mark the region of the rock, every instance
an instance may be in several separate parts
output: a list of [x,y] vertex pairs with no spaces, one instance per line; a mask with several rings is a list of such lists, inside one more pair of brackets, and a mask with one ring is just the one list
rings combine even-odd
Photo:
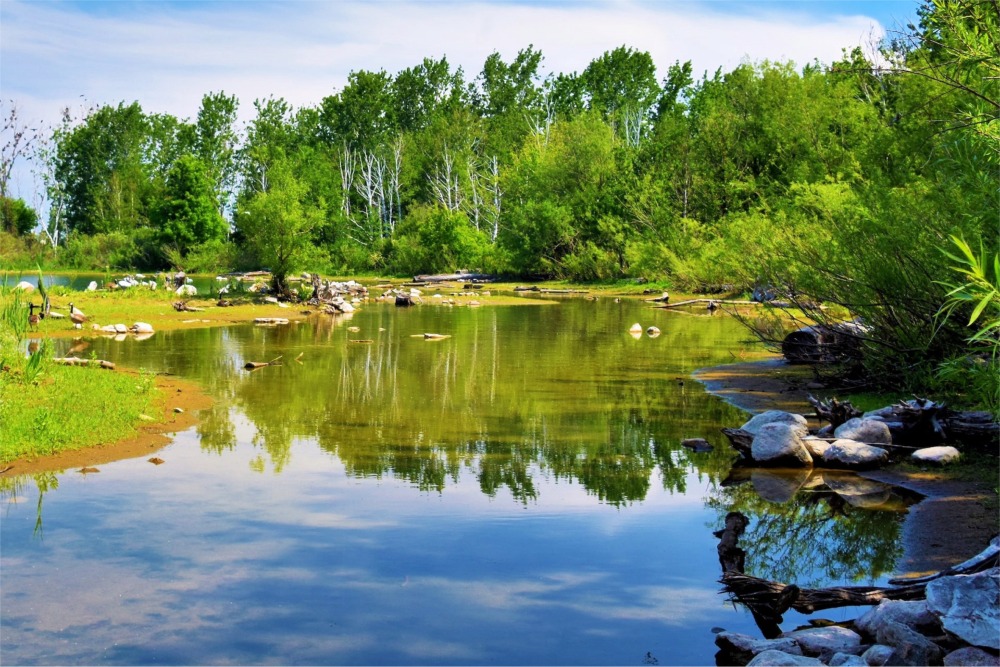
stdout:
[[658,337],[661,333],[660,329],[654,326],[651,326],[646,329],[646,334],[651,338]]
[[154,333],[154,329],[150,324],[142,322],[135,322],[131,329],[133,333],[140,334],[149,334]]
[[875,644],[866,650],[861,656],[870,667],[881,667],[886,664],[893,653],[892,647],[879,644]]
[[814,459],[823,457],[822,456],[832,443],[815,436],[810,435],[803,438],[803,443],[810,454]]
[[98,288],[98,283],[95,281],[91,281],[87,286],[85,291],[92,292],[97,290]]
[[115,332],[119,334],[124,334],[130,332],[127,326],[121,323],[118,324],[114,325]]
[[754,469],[751,474],[751,481],[755,490],[760,497],[767,501],[775,503],[785,503],[791,500],[809,476],[809,471],[804,469],[782,471],[761,469]]
[[641,334],[643,332],[643,328],[641,324],[637,323],[635,323],[629,328],[629,333],[637,333]]
[[867,667],[868,663],[860,656],[846,653],[835,653],[828,663],[831,667],[843,667],[847,666],[856,667]]
[[767,424],[776,423],[781,423],[790,425],[795,427],[800,436],[803,437],[808,433],[807,421],[804,417],[800,415],[777,410],[771,410],[756,415],[749,420],[740,428],[756,436],[761,428]]
[[1000,578],[1000,568],[993,568],[984,572],[972,575],[960,575],[940,578],[927,584],[926,593],[928,609],[940,618],[944,629],[971,645],[988,648],[994,651],[1000,650]]
[[36,289],[34,285],[26,281],[21,280],[14,288],[14,290],[23,291],[27,293],[33,292]]
[[879,625],[876,637],[877,643],[892,647],[893,651],[887,660],[886,664],[895,665],[926,665],[939,664],[943,654],[942,650],[935,644],[916,631],[900,623],[888,621]]
[[863,634],[867,636],[876,637],[879,625],[888,622],[896,622],[922,633],[927,634],[936,634],[940,632],[941,627],[939,619],[929,609],[926,600],[911,601],[891,600],[882,600],[878,605],[872,608],[855,621],[855,627]]
[[872,419],[852,418],[835,429],[833,437],[869,444],[892,444],[892,439],[889,428],[885,422]]
[[811,466],[813,462],[812,458],[801,439],[799,429],[791,424],[782,422],[775,422],[765,424],[759,428],[751,444],[751,458],[756,462],[769,465]]
[[822,462],[828,466],[855,469],[867,469],[879,466],[888,461],[888,453],[885,449],[846,439],[838,439],[822,455]]
[[996,667],[1000,666],[1000,657],[989,653],[977,647],[965,647],[944,655],[943,664],[946,667],[970,666],[975,667]]
[[793,638],[806,654],[817,655],[824,653],[848,652],[859,647],[861,643],[861,637],[854,631],[835,625],[824,627],[819,627],[783,633],[782,637]]
[[174,407],[173,409],[174,413],[180,414],[184,412],[185,411],[181,408],[179,407]]
[[917,450],[911,455],[911,459],[915,462],[942,465],[948,464],[957,461],[960,457],[960,453],[955,447],[949,446],[936,446]]
[[702,438],[689,438],[681,441],[681,445],[690,449],[696,452],[708,452],[714,449],[712,445],[706,440]]
[[184,284],[176,289],[175,294],[179,296],[193,296],[197,295],[197,289],[192,285],[188,284]]
[[344,313],[354,313],[355,309],[352,304],[347,302],[343,302],[337,306],[340,311]]
[[885,420],[892,417],[894,413],[894,410],[892,406],[885,406],[885,407],[863,413],[862,419],[871,419],[873,418]]
[[722,631],[716,634],[715,643],[721,650],[735,657],[742,657],[746,659],[767,651],[783,652],[789,654],[802,656],[802,650],[795,640],[790,638],[760,639],[744,634],[726,631]]
[[789,666],[801,666],[824,665],[821,661],[815,658],[808,657],[790,654],[782,651],[772,650],[767,650],[754,657],[751,661],[747,663],[747,667],[756,666],[776,666],[780,667]]

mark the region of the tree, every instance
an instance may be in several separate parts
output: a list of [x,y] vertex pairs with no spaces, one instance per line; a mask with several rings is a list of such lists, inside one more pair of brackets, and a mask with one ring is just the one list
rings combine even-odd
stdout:
[[176,161],[167,176],[163,197],[154,210],[154,220],[157,224],[160,241],[184,256],[195,246],[213,240],[224,240],[228,233],[228,226],[218,211],[215,191],[206,166],[197,158],[189,154],[181,157]]
[[215,194],[219,214],[223,216],[232,204],[233,191],[237,172],[236,152],[238,137],[235,128],[239,100],[234,96],[228,96],[223,92],[205,94],[202,100],[195,126],[195,153],[206,167]]
[[654,62],[648,52],[640,52],[621,46],[592,61],[580,76],[580,82],[585,92],[589,109],[600,112],[632,146],[637,145],[644,134],[654,104],[661,92],[656,79]]
[[245,245],[262,264],[272,272],[274,289],[280,293],[288,292],[287,277],[311,246],[311,233],[322,221],[322,212],[306,202],[307,190],[293,174],[292,166],[286,158],[275,159],[268,167],[265,180],[267,185],[244,200],[236,211],[235,222]]
[[39,221],[37,212],[20,199],[13,199],[6,197],[0,197],[0,213],[2,213],[4,223],[2,231],[17,235],[25,235],[31,233]]
[[22,215],[24,211],[16,207],[9,191],[10,181],[17,162],[28,157],[32,153],[33,145],[38,141],[38,134],[36,130],[26,127],[21,120],[15,100],[4,100],[0,106],[3,124],[0,128],[0,139],[4,142],[0,152],[0,201],[4,202],[0,210],[0,230],[16,233],[24,219],[16,217]]

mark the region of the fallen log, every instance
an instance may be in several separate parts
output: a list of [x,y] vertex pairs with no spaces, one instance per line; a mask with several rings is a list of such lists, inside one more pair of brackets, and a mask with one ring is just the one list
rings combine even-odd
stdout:
[[414,276],[414,281],[426,283],[449,282],[478,281],[483,282],[491,282],[496,280],[496,276],[488,274],[461,272],[449,274],[419,275]]
[[67,357],[63,358],[53,358],[53,362],[61,365],[78,366],[97,366],[104,369],[113,370],[115,369],[115,365],[113,362],[102,360],[81,359],[76,357]]
[[280,361],[282,357],[280,356],[272,361],[266,362],[248,362],[244,365],[244,369],[249,370],[254,370],[265,367],[269,366],[273,366],[282,365]]
[[695,298],[673,303],[665,303],[655,307],[660,308],[673,308],[685,306],[693,304],[702,303],[721,305],[762,305],[758,302],[742,300],[728,300],[704,298]]
[[898,587],[854,586],[845,586],[814,589],[800,588],[795,585],[772,581],[735,572],[725,572],[720,580],[726,591],[734,594],[739,602],[771,605],[779,615],[789,608],[807,614],[826,609],[848,606],[873,606],[884,600],[919,600],[925,597],[925,584],[916,584]]
[[515,286],[514,289],[515,292],[524,292],[528,291],[535,292],[541,291],[538,286]]
[[179,302],[181,301],[172,303],[174,309],[179,312],[200,312],[206,309],[190,306],[189,306],[187,302]]
[[259,325],[281,325],[288,324],[289,320],[285,318],[264,317],[254,318],[254,324]]
[[946,576],[961,575],[968,575],[984,571],[1000,565],[1000,538],[994,538],[988,547],[975,556],[961,563],[934,574],[919,577],[901,578],[894,578],[889,580],[890,585],[901,585],[924,584]]

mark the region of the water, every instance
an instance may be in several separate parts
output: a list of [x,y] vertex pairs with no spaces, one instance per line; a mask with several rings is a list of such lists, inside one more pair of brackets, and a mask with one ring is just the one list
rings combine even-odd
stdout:
[[[158,467],[141,458],[101,465],[99,474],[61,473],[3,480],[0,646],[5,664],[714,664],[713,626],[760,636],[750,614],[719,594],[715,531],[731,508],[750,515],[748,572],[761,576],[794,574],[798,583],[868,583],[892,570],[904,500],[887,488],[852,491],[834,480],[730,475],[731,453],[718,428],[741,424],[747,415],[705,392],[686,376],[694,369],[730,359],[748,346],[744,331],[729,318],[673,314],[637,303],[572,299],[553,306],[471,308],[368,306],[350,318],[319,317],[280,328],[240,326],[157,334],[147,341],[96,339],[90,348],[99,358],[198,380],[217,401],[199,423],[156,454],[166,462]],[[707,437],[717,449],[696,454],[679,445],[686,437]],[[660,327],[662,336],[633,338],[626,332],[633,322]],[[280,358],[284,365],[246,372],[243,363]],[[425,331],[448,335],[445,340],[424,341]],[[789,612],[786,630],[803,619]],[[852,617],[837,609],[826,618]]]

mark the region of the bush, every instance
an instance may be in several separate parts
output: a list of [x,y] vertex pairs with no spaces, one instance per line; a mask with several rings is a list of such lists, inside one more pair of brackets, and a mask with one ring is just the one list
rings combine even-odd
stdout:
[[418,206],[411,210],[397,228],[397,233],[393,240],[390,266],[393,271],[403,274],[435,273],[478,268],[488,243],[485,236],[473,228],[464,214],[435,206]]

